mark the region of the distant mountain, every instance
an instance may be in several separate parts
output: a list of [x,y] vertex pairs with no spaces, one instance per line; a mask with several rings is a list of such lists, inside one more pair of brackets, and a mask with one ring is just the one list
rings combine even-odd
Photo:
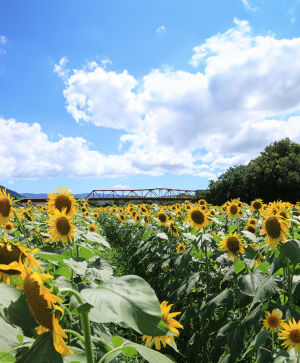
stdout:
[[[6,193],[11,195],[9,196],[12,198],[18,199],[22,199],[25,197],[7,188],[6,189]],[[1,189],[5,190],[5,187],[4,187],[0,185],[0,189],[3,190]]]

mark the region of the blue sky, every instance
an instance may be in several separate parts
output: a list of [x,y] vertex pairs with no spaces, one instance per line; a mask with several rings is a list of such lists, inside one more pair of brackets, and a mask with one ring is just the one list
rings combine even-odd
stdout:
[[300,143],[300,61],[300,2],[296,0],[173,1],[59,1],[44,2],[33,0],[29,2],[0,2],[0,184],[19,192],[49,192],[60,185],[67,186],[76,193],[88,192],[94,189],[128,188],[133,189],[162,187],[184,189],[206,189],[210,179],[215,179],[230,166],[248,163],[273,141],[287,137]]

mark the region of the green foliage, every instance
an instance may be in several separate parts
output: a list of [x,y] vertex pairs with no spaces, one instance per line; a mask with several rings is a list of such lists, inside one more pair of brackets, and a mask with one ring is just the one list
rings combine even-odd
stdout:
[[240,200],[249,204],[253,200],[260,198],[266,203],[276,200],[283,200],[295,204],[300,198],[300,145],[287,138],[277,142],[276,141],[265,148],[261,155],[255,159],[250,161],[248,165],[242,165],[231,167],[218,177],[218,181],[210,180],[209,187],[205,194],[202,192],[207,202],[217,205],[221,205],[227,201],[236,198],[240,198]]

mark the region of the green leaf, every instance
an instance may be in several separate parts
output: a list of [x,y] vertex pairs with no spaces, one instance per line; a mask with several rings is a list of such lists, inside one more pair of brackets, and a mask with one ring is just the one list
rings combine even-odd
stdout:
[[300,261],[300,242],[299,242],[295,240],[288,240],[281,246],[279,246],[279,249],[282,254],[289,259],[294,266],[296,266]]
[[54,253],[41,252],[37,252],[36,255],[47,261],[53,261],[64,262],[64,257],[62,255]]
[[10,353],[0,352],[0,363],[14,363],[16,360],[16,358],[12,355]]
[[89,232],[83,236],[89,240],[94,242],[99,243],[109,248],[111,248],[108,242],[102,236],[97,233],[93,232]]
[[240,325],[241,329],[249,329],[256,325],[260,318],[262,313],[262,309],[261,306],[258,306],[254,311],[247,315],[241,323]]
[[247,275],[239,276],[238,281],[238,287],[241,292],[246,295],[251,296],[255,296],[257,290],[259,285],[263,280],[265,275],[259,270],[256,270],[252,273]]
[[89,303],[86,303],[79,305],[77,308],[78,313],[80,314],[84,312],[89,312],[93,306],[94,305],[90,305]]
[[239,356],[243,348],[244,332],[245,331],[238,326],[240,325],[237,325],[230,331],[227,339],[227,343],[229,347],[231,356],[233,361],[235,361]]
[[72,289],[78,292],[78,288],[76,284],[72,283],[69,280],[62,276],[59,277],[55,279],[57,284],[59,288],[60,289],[67,288]]
[[256,294],[250,307],[250,311],[256,302],[260,301],[263,301],[271,297],[275,294],[280,290],[282,286],[282,282],[279,276],[267,276],[261,282],[256,293]]
[[68,279],[71,279],[72,273],[71,274],[71,269],[67,267],[61,267],[56,270],[55,270],[54,274],[56,275],[60,275],[63,276]]
[[234,231],[235,229],[236,231],[237,226],[235,224],[231,224],[228,229],[228,233],[230,233]]
[[258,265],[256,269],[257,270],[259,270],[263,272],[268,275],[270,274],[269,267],[270,267],[270,263],[268,261],[264,261],[264,262]]
[[154,291],[146,281],[138,276],[130,275],[126,275],[121,277],[113,279],[103,283],[98,287],[94,289],[85,289],[80,292],[85,300],[92,305],[108,318],[108,321],[123,322],[141,334],[152,336],[175,335],[169,331],[168,326],[162,321],[160,304],[156,296]]
[[5,284],[0,284],[0,310],[2,315],[12,324],[18,326],[22,328],[29,328],[35,329],[38,325],[29,310],[26,299],[24,294],[14,286]]
[[82,276],[84,276],[86,272],[88,264],[86,260],[80,257],[75,257],[67,260],[64,259],[63,262],[72,269],[78,274]]
[[17,335],[17,338],[20,343],[21,344],[22,344],[24,337],[21,335]]
[[264,330],[260,331],[257,335],[255,341],[255,345],[257,351],[258,349],[268,338],[270,334],[271,333],[267,330]]
[[[136,349],[132,347],[125,347],[121,349],[127,356],[131,358],[132,357],[136,356],[138,353]],[[111,341],[115,347],[119,347],[124,343],[124,339],[119,336],[116,336],[112,337]]]
[[274,360],[278,358],[279,357],[285,357],[289,358],[290,356],[288,352],[286,350],[277,348],[271,351],[271,355]]
[[38,336],[32,346],[22,357],[18,359],[16,363],[31,363],[35,362],[44,363],[64,363],[61,354],[56,351],[53,344],[53,335],[52,331]]
[[72,351],[76,354],[70,354],[69,356],[63,357],[63,362],[66,363],[86,363],[86,358],[85,351],[76,347],[73,346],[71,347]]
[[177,287],[177,286],[170,292],[169,297],[173,295],[173,293],[175,297],[178,297],[182,295],[187,295],[193,290],[197,287],[199,280],[201,281],[201,278],[203,274],[199,272],[189,276],[188,280],[185,281],[180,284],[181,285]]
[[80,247],[79,253],[79,257],[86,258],[84,259],[89,260],[95,255],[94,253],[91,249],[84,247]]
[[158,233],[157,232],[156,237],[162,238],[160,239],[168,240],[168,237],[166,233],[162,232],[163,233]]
[[220,293],[219,293],[207,302],[206,301],[202,302],[202,303],[199,310],[199,315],[203,316],[208,314],[215,310],[217,306],[218,306],[222,303],[226,304],[230,303],[233,299],[233,293],[232,291],[228,289],[229,290],[225,290]]
[[20,327],[15,327],[6,322],[1,316],[0,319],[0,351],[7,351],[20,345],[20,344],[17,338],[17,335],[23,335],[23,333]]
[[244,270],[244,269],[246,266],[246,264],[242,261],[239,259],[234,262],[234,267],[236,274],[237,274],[243,270]]
[[96,279],[101,280],[105,282],[109,280],[113,277],[113,270],[111,266],[107,260],[101,257],[95,261],[91,264],[88,264],[86,273]]
[[218,242],[222,241],[222,238],[216,235],[213,237],[213,239],[214,241],[218,243]]
[[150,229],[148,229],[142,236],[142,240],[145,240],[148,236],[152,234],[154,232]]
[[257,238],[253,233],[246,230],[243,230],[242,233],[253,242],[256,243],[257,243]]

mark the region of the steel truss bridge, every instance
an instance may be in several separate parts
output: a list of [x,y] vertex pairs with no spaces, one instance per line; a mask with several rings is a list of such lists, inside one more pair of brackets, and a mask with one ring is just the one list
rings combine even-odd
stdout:
[[[90,201],[125,201],[138,200],[145,201],[149,200],[158,201],[174,201],[191,200],[195,196],[197,192],[203,190],[181,190],[175,189],[158,188],[154,189],[150,189],[128,190],[93,190],[87,197],[83,198],[77,198],[75,193],[75,199],[87,199]],[[31,198],[32,202],[37,203],[46,203],[48,199],[37,199]],[[19,202],[25,203],[30,199],[23,199]]]

